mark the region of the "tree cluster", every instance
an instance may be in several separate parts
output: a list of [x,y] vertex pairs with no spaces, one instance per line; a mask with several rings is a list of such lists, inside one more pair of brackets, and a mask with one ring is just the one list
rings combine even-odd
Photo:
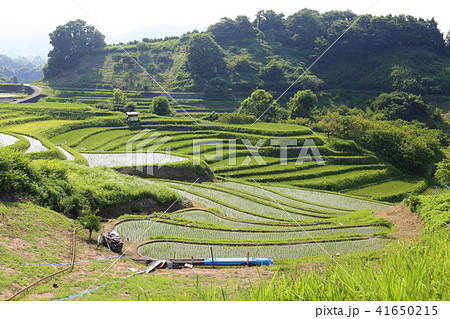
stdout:
[[98,50],[106,47],[105,36],[92,26],[87,25],[85,21],[78,19],[57,27],[54,32],[50,33],[50,42],[53,48],[48,54],[49,58],[47,64],[44,69],[44,77],[49,78],[54,76],[65,70],[75,67],[83,57],[94,54]]
[[407,122],[403,120],[389,121],[376,121],[365,119],[359,115],[342,115],[337,112],[329,111],[318,123],[317,128],[332,135],[353,140],[363,147],[376,153],[388,159],[393,165],[407,173],[424,174],[429,174],[433,168],[433,163],[440,159],[441,153],[440,148],[449,145],[445,135],[442,131],[427,128],[423,124],[416,122]]
[[172,106],[170,104],[169,100],[164,96],[157,96],[152,99],[152,103],[150,107],[150,112],[157,115],[162,116],[171,116],[176,114],[176,112]]

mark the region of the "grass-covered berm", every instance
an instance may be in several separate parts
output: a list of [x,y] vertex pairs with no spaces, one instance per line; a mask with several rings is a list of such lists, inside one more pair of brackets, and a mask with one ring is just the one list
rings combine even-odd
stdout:
[[93,212],[113,206],[131,203],[142,198],[151,199],[154,203],[157,210],[159,205],[170,204],[176,201],[178,197],[175,193],[160,183],[122,174],[105,167],[92,168],[72,162],[57,160],[37,160],[31,161],[26,154],[0,149],[0,192],[4,199],[13,199],[22,198],[64,214],[75,218],[84,212]]

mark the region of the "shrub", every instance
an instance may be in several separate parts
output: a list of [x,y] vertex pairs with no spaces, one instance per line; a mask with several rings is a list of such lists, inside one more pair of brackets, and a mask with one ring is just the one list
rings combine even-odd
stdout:
[[14,151],[0,149],[0,193],[3,194],[14,192],[21,193],[29,191],[32,184],[37,178],[30,166],[29,159],[25,156]]
[[174,109],[171,106],[167,97],[161,96],[157,96],[152,99],[152,103],[150,108],[151,112],[157,115],[164,116],[170,116],[175,114],[176,113]]

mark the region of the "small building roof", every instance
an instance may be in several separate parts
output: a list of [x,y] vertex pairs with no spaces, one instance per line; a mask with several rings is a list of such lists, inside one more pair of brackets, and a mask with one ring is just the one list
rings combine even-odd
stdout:
[[136,116],[140,114],[140,112],[126,112],[127,116]]

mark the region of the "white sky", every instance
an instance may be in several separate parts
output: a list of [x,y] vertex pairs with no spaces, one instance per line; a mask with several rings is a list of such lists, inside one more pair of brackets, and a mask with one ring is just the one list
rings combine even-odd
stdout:
[[[14,39],[20,32],[41,37],[46,36],[58,26],[74,19],[81,18],[112,36],[128,33],[137,28],[159,25],[167,25],[188,27],[192,29],[197,28],[202,30],[224,17],[234,18],[238,15],[246,15],[253,19],[257,11],[270,9],[283,13],[287,16],[306,7],[321,12],[332,10],[345,10],[349,9],[358,14],[364,14],[374,2],[376,4],[367,12],[374,15],[399,14],[408,14],[427,19],[434,17],[438,23],[441,30],[445,36],[450,28],[450,6],[449,1],[443,0],[377,0],[316,0],[312,1],[306,0],[291,1],[281,0],[228,0],[222,1],[202,0],[32,0],[2,0],[0,7],[0,54],[9,41],[13,42],[22,41]],[[79,6],[83,8],[98,24],[93,21]],[[27,39],[23,33],[19,38]],[[32,43],[23,44],[33,47]],[[113,42],[108,37],[106,42]]]

